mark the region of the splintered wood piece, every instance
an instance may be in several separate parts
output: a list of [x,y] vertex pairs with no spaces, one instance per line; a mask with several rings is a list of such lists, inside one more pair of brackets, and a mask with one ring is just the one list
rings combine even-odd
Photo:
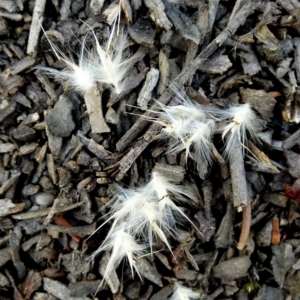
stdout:
[[201,39],[199,45],[202,42],[205,36],[208,31],[208,6],[206,3],[200,2],[198,8],[198,16],[197,23],[200,33]]
[[36,59],[28,56],[18,61],[8,68],[2,73],[5,78],[7,78],[12,75],[16,75],[35,65]]
[[295,62],[294,66],[295,66],[297,77],[297,81],[299,85],[300,83],[300,38],[295,38],[294,41],[296,48],[294,52],[294,56]]
[[266,154],[257,148],[253,143],[249,141],[248,147],[249,149],[255,156],[258,160],[266,165],[268,165],[266,166],[274,171],[274,174],[279,173],[281,173],[280,172],[277,167],[272,164]]
[[159,76],[159,72],[157,69],[153,68],[151,68],[149,72],[147,74],[146,79],[142,88],[139,94],[137,101],[138,106],[140,106],[142,110],[145,110],[147,107],[149,101],[150,101],[152,94],[152,92],[156,85],[158,81]]
[[284,9],[291,14],[292,14],[295,9],[300,8],[300,5],[298,1],[292,0],[277,0],[277,3]]
[[49,175],[52,180],[53,183],[56,184],[57,184],[58,179],[57,174],[56,167],[54,163],[54,159],[52,154],[47,154],[47,166]]
[[157,89],[157,93],[159,96],[163,92],[165,88],[170,82],[169,78],[170,74],[170,66],[169,62],[168,57],[163,49],[161,49],[159,53],[158,59],[159,63],[159,69],[160,73],[158,86]]
[[257,58],[254,51],[251,49],[250,49],[246,52],[242,52],[238,55],[240,55],[243,71],[245,75],[253,76],[261,71],[261,67]]
[[90,300],[90,297],[84,297],[86,296],[78,297],[71,297],[70,294],[71,292],[69,288],[65,285],[58,281],[45,277],[43,279],[43,290],[44,290],[51,295],[53,295],[57,299],[64,300],[62,299],[67,299],[71,300],[72,299],[76,300],[77,299],[86,300]]
[[235,3],[235,4],[230,17],[229,20],[230,23],[234,17],[235,17],[237,13],[242,7],[244,5],[247,3],[247,0],[237,0]]
[[102,145],[100,145],[93,140],[94,139],[89,139],[86,137],[84,135],[81,131],[78,131],[76,135],[80,140],[83,145],[87,147],[88,150],[95,154],[98,158],[103,159],[107,158],[111,153],[106,150]]
[[257,39],[263,43],[268,47],[268,49],[273,51],[277,50],[279,46],[279,42],[277,38],[275,36],[269,29],[266,25],[262,25],[256,30],[255,30],[254,34]]
[[14,75],[10,76],[7,78],[2,74],[0,74],[0,94],[1,92],[2,96],[7,97],[8,95],[12,95],[18,92],[19,89],[23,86],[25,82],[24,78],[18,75]]
[[153,169],[153,171],[157,171],[162,174],[166,176],[172,180],[172,182],[179,183],[183,181],[184,180],[184,176],[186,172],[185,168],[184,168],[180,166],[173,165],[169,165],[164,163],[156,163]]
[[288,75],[289,75],[289,80],[290,84],[287,84],[286,99],[283,110],[282,111],[282,116],[285,122],[292,122],[299,123],[300,121],[300,89],[297,85],[297,83],[294,72],[290,71]]
[[84,98],[88,113],[91,126],[91,129],[93,133],[103,133],[110,132],[110,128],[108,126],[105,122],[103,115],[102,108],[102,98],[99,90],[97,86],[96,85],[84,94]]
[[72,238],[73,240],[78,242],[80,241],[82,237],[86,237],[92,235],[96,230],[96,223],[90,224],[91,225],[76,226],[72,226],[68,221],[64,222],[60,221],[64,217],[62,216],[56,216],[56,214],[53,218],[56,225],[49,224],[47,227],[48,230],[53,230],[69,234]]
[[56,102],[58,99],[58,97],[47,76],[44,74],[39,70],[38,70],[33,74],[35,74],[37,78],[42,84],[46,91],[50,97],[50,98]]
[[[15,215],[12,215],[12,218],[18,220],[24,220],[46,216],[49,214],[52,209],[53,208],[44,208],[39,210],[33,211],[29,211],[24,213],[20,213]],[[68,211],[76,208],[81,206],[84,202],[85,201],[83,201],[72,204],[68,204],[63,206],[56,206],[54,210],[54,213],[60,213]]]
[[232,64],[227,55],[217,55],[204,62],[201,65],[200,64],[198,69],[202,72],[208,74],[224,74],[228,69],[232,67]]
[[211,40],[211,36],[213,27],[218,10],[219,4],[219,0],[210,0],[208,3],[208,13],[207,18],[208,16],[207,22],[207,26],[206,30],[202,47],[206,46],[208,45],[210,40]]
[[150,12],[150,16],[152,19],[158,26],[163,28],[168,31],[169,30],[172,28],[172,24],[168,19],[165,12],[165,7],[164,3],[160,0],[145,0],[144,2],[147,7],[149,8]]
[[129,29],[128,31],[131,38],[137,43],[145,46],[152,47],[154,43],[154,39],[156,34],[156,30],[153,28],[152,23],[149,19],[139,18]]
[[41,26],[43,19],[42,17],[45,9],[46,1],[47,0],[36,0],[35,3],[31,24],[28,41],[27,50],[27,54],[31,56],[35,57],[37,53],[37,48],[39,40],[39,35],[41,30]]

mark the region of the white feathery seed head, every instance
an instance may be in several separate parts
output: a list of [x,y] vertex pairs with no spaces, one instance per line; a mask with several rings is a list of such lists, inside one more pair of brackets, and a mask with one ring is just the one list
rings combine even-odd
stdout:
[[148,199],[152,199],[151,202],[154,203],[158,203],[155,219],[160,228],[172,235],[176,232],[176,225],[180,223],[180,220],[185,219],[189,221],[193,226],[195,226],[191,220],[184,213],[173,201],[174,198],[178,198],[182,201],[190,203],[196,203],[197,199],[195,194],[192,189],[186,186],[178,185],[174,184],[171,180],[157,171],[153,171],[151,180],[144,188],[143,192]]
[[212,160],[212,139],[215,127],[215,120],[198,121],[194,121],[190,122],[186,129],[186,133],[184,142],[179,141],[170,147],[169,152],[179,153],[185,149],[186,155],[186,162],[189,156],[194,157],[191,153],[191,149],[193,149],[195,154],[194,160],[204,160],[210,164]]
[[174,290],[172,296],[169,298],[167,299],[172,300],[185,300],[200,299],[200,294],[185,286],[181,283],[179,282],[175,282],[174,285]]
[[45,72],[48,76],[54,78],[60,82],[67,82],[69,89],[82,94],[86,93],[89,90],[96,84],[96,71],[94,67],[95,63],[95,55],[92,49],[90,52],[86,47],[86,36],[83,40],[81,44],[81,48],[80,52],[78,56],[78,60],[76,63],[71,56],[67,57],[59,48],[52,43],[48,37],[46,32],[44,31],[46,37],[52,49],[58,60],[64,63],[67,69],[61,70],[57,70],[52,68],[46,67],[38,67],[41,71]]
[[225,154],[228,154],[236,140],[238,140],[242,145],[245,149],[247,142],[247,133],[254,142],[260,142],[257,134],[263,127],[264,121],[256,114],[248,103],[242,104],[228,108],[219,112],[219,117],[224,120],[228,120],[230,122],[221,129],[223,130],[222,137],[223,141],[227,137],[225,150]]
[[57,58],[65,64],[68,70],[61,70],[59,71],[51,68],[43,67],[38,68],[44,71],[50,76],[62,82],[67,82],[71,89],[82,94],[86,92],[98,82],[106,84],[116,93],[119,94],[123,92],[126,88],[128,73],[140,56],[141,54],[137,53],[131,56],[129,55],[125,55],[125,51],[127,44],[127,35],[124,30],[118,30],[118,35],[115,30],[117,20],[115,20],[108,40],[105,47],[101,46],[97,38],[93,29],[87,24],[86,25],[91,28],[96,45],[90,49],[86,49],[86,36],[82,43],[80,52],[77,63],[70,57],[68,57],[49,40],[46,33],[45,34]]
[[[169,195],[173,195],[175,197],[179,198],[184,199],[189,202],[196,202],[197,198],[194,193],[191,189],[185,186],[175,184],[171,179],[157,171],[153,171],[152,173],[152,177],[148,184],[143,188],[145,194],[152,198],[153,197],[157,197],[155,198],[159,201],[163,199],[163,198]],[[184,196],[185,198],[182,197]]]
[[106,279],[112,271],[116,269],[119,265],[123,258],[126,258],[128,262],[133,274],[133,268],[138,272],[135,266],[135,260],[140,256],[141,256],[146,248],[145,244],[138,243],[133,236],[126,231],[124,224],[122,224],[110,230],[106,239],[103,243],[95,252],[92,256],[93,257],[104,251],[110,251],[110,259],[105,271],[103,278]]
[[178,104],[178,105],[167,107],[170,113],[173,113],[183,117],[190,118],[195,118],[198,120],[205,120],[208,116],[205,108],[192,100],[190,98],[186,93],[175,84],[171,84],[170,87],[174,93],[175,95],[175,99],[177,100]]
[[108,84],[112,89],[115,93],[119,94],[123,92],[126,88],[127,80],[128,73],[132,67],[134,62],[137,60],[140,54],[137,53],[132,56],[125,56],[124,51],[125,51],[128,38],[124,30],[120,30],[118,37],[115,33],[115,28],[116,22],[114,22],[110,35],[105,47],[101,46],[93,30],[92,31],[95,39],[96,45],[96,50],[98,55],[98,59],[97,63],[95,67],[98,71],[96,77],[97,81]]

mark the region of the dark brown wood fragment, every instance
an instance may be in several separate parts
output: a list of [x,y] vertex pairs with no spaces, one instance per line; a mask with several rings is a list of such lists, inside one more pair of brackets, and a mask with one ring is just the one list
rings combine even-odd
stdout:
[[16,270],[17,270],[17,274],[19,279],[23,278],[25,276],[26,268],[23,262],[21,261],[19,252],[20,250],[20,244],[22,236],[21,229],[21,227],[15,227],[13,231],[10,236],[10,240],[11,256],[13,262]]
[[299,2],[294,0],[277,0],[277,3],[288,12],[291,14],[293,13],[295,9],[300,8]]
[[[41,217],[43,216],[47,216],[51,210],[51,208],[44,208],[39,210],[33,211],[29,211],[27,212],[14,215],[13,216],[14,219],[20,220],[24,220]],[[74,209],[81,206],[82,204],[82,202],[78,202],[73,204],[68,204],[61,206],[56,206],[54,212],[55,213],[60,213]]]
[[172,180],[173,182],[178,183],[182,182],[184,178],[184,176],[186,172],[184,168],[180,166],[176,166],[170,165],[163,163],[157,163],[153,169],[153,171],[157,171],[162,174],[166,176]]
[[11,260],[11,250],[8,246],[7,248],[0,249],[0,267],[1,267],[7,263],[7,262]]
[[166,9],[166,13],[168,17],[171,21],[176,30],[187,40],[191,40],[198,45],[199,44],[201,39],[200,32],[196,24],[194,24],[191,18],[186,15],[175,6],[166,1],[165,3]]
[[103,159],[107,158],[110,154],[107,150],[105,150],[103,146],[96,143],[93,139],[88,139],[87,136],[86,138],[82,132],[78,131],[76,135],[80,140],[88,149],[90,151],[95,154],[98,158]]
[[23,86],[25,82],[22,76],[16,75],[10,76],[7,78],[2,74],[0,74],[0,93],[5,97],[12,95],[18,92],[19,89]]
[[248,49],[250,50],[246,52],[241,52],[239,55],[241,59],[242,66],[244,74],[247,75],[252,76],[260,72],[261,71],[261,67],[255,53],[252,49]]
[[297,130],[285,140],[283,141],[282,145],[282,149],[287,150],[291,148],[296,144],[299,142],[300,136],[300,129]]
[[31,103],[24,95],[20,93],[17,93],[15,94],[10,98],[14,101],[26,107],[31,108]]
[[227,55],[217,55],[208,60],[203,62],[204,63],[200,64],[198,69],[202,72],[208,74],[222,74],[229,70],[228,69],[232,67],[232,64]]
[[49,293],[50,294],[56,297],[57,299],[62,300],[70,299],[71,300],[80,300],[78,299],[85,300],[90,300],[90,298],[88,297],[83,296],[81,297],[71,297],[69,288],[60,282],[46,277],[44,277],[43,280],[43,289]]
[[143,110],[147,109],[148,103],[151,99],[153,89],[155,88],[159,78],[159,72],[157,69],[153,68],[151,68],[149,72],[147,74],[146,79],[140,92],[137,101],[137,103],[141,108]]
[[36,60],[34,58],[30,57],[26,57],[18,61],[14,64],[8,68],[2,73],[5,78],[8,79],[8,77],[12,75],[16,75],[22,72],[31,67],[35,64]]
[[47,227],[47,228],[50,232],[51,230],[65,233],[75,235],[82,237],[86,237],[91,235],[95,232],[96,228],[96,224],[95,223],[90,225],[74,226],[70,227],[54,225],[50,224]]
[[156,32],[156,31],[153,27],[151,22],[148,19],[140,18],[128,29],[129,34],[134,41],[139,44],[150,47],[153,45]]
[[274,107],[276,103],[276,100],[271,96],[263,90],[246,89],[242,88],[240,90],[242,101],[245,103],[249,103],[260,115],[264,120],[268,121],[272,120]]
[[142,276],[159,286],[162,287],[163,285],[161,280],[161,276],[158,272],[149,262],[149,261],[144,258],[139,258],[136,262],[136,267],[141,276]]
[[13,113],[15,112],[17,106],[15,102],[11,101],[5,108],[1,109],[0,110],[0,123],[9,116]]
[[90,295],[94,295],[96,291],[100,291],[104,288],[101,286],[100,285],[101,281],[100,280],[84,281],[85,280],[78,282],[70,283],[68,287],[70,290],[70,296],[73,297],[82,297]]
[[227,79],[225,81],[219,88],[217,94],[218,98],[220,98],[225,95],[225,93],[229,90],[233,89],[235,87],[246,83],[247,84],[252,84],[252,80],[250,76],[246,75],[235,74]]

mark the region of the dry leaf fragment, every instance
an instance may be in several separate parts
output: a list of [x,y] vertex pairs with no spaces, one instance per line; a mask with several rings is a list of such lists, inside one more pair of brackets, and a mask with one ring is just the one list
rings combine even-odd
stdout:
[[281,244],[280,243],[281,235],[279,225],[279,220],[276,216],[274,219],[273,217],[272,224],[272,236],[271,240],[272,244],[277,245]]
[[293,184],[292,186],[285,184],[284,187],[284,191],[283,195],[289,198],[298,202],[300,202],[300,179],[297,179]]
[[31,269],[28,273],[26,278],[23,284],[21,284],[19,288],[22,293],[23,294],[25,299],[32,299],[31,297],[32,293],[39,289],[42,284],[42,278],[40,273],[32,270]]

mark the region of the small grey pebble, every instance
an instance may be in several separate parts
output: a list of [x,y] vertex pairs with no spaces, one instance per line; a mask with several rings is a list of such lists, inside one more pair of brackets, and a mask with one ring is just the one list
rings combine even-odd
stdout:
[[54,196],[51,194],[43,192],[39,192],[41,193],[37,193],[34,197],[35,203],[41,206],[46,207],[50,206],[54,201]]
[[62,95],[57,102],[52,110],[49,114],[45,119],[50,131],[56,136],[61,137],[68,137],[74,129],[75,128],[75,124],[73,120],[72,114],[73,106],[69,99],[66,96]]

